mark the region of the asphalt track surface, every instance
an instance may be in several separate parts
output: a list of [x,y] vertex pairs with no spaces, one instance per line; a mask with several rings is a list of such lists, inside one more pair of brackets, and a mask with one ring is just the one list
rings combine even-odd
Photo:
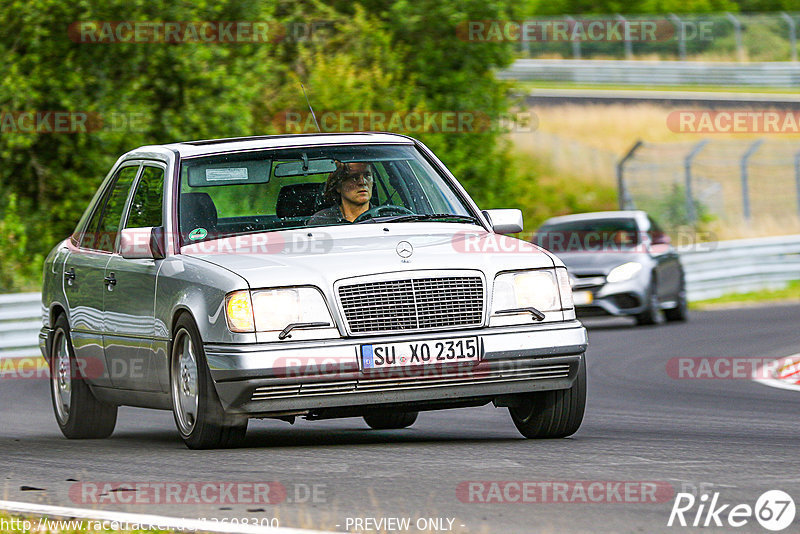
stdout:
[[[748,380],[691,380],[671,378],[666,371],[668,359],[685,356],[732,357],[778,357],[796,353],[800,344],[800,304],[692,313],[690,323],[636,328],[629,320],[593,320],[589,324],[588,407],[582,428],[572,438],[546,441],[522,440],[505,409],[487,407],[423,413],[410,430],[370,431],[360,419],[308,422],[252,421],[244,449],[191,452],[179,442],[170,413],[128,408],[121,409],[117,429],[109,440],[71,441],[62,438],[54,420],[46,380],[0,380],[0,472],[2,476],[2,499],[183,517],[280,518],[280,525],[344,531],[348,518],[412,518],[411,532],[418,532],[413,521],[419,518],[451,518],[453,532],[610,532],[713,531],[766,532],[753,518],[742,528],[711,529],[666,527],[674,497],[655,503],[472,503],[459,500],[455,491],[462,481],[655,481],[665,483],[675,492],[696,487],[720,493],[720,503],[754,503],[765,490],[782,489],[800,504],[799,393],[767,387]],[[276,505],[220,504],[137,504],[75,502],[75,482],[212,482],[278,481],[288,490],[287,500]],[[798,532],[800,517],[785,532]],[[304,498],[314,484],[317,499]]]

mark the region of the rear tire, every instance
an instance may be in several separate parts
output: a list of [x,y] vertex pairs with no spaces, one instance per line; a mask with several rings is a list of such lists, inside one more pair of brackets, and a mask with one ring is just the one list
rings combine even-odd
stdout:
[[520,405],[509,407],[509,412],[516,427],[523,436],[530,439],[547,439],[567,437],[575,433],[581,425],[585,409],[586,397],[586,379],[585,356],[581,356],[577,376],[573,384],[569,389],[520,394]]
[[379,430],[392,429],[399,429],[411,426],[416,420],[418,416],[418,412],[382,412],[364,416],[365,423],[373,429]]
[[114,431],[117,418],[118,407],[97,400],[85,381],[75,357],[71,340],[69,324],[65,315],[61,314],[56,321],[50,351],[50,392],[56,420],[63,435],[70,439],[100,439],[109,437]]
[[171,354],[170,373],[171,392],[173,403],[173,413],[178,430],[187,447],[193,449],[233,448],[240,445],[245,437],[249,418],[226,414],[220,403],[206,360],[200,335],[192,319],[187,315],[182,315],[176,322]]

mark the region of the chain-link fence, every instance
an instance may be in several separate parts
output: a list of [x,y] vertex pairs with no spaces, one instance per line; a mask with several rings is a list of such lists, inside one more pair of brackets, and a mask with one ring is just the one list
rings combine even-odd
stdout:
[[637,142],[617,165],[621,209],[645,209],[663,221],[665,226],[676,227],[715,219],[745,228],[768,225],[778,232],[783,228],[788,233],[796,230],[800,219],[800,142],[760,138],[744,140],[705,140],[693,143],[659,143]]
[[495,21],[497,28],[488,23],[479,27],[484,33],[486,39],[512,39],[518,41],[518,50],[521,57],[538,58],[681,59],[715,61],[798,61],[797,35],[800,24],[800,12],[783,13],[742,14],[723,13],[713,14],[685,14],[625,15],[615,14],[588,16],[564,16],[556,18],[539,18],[519,22]]

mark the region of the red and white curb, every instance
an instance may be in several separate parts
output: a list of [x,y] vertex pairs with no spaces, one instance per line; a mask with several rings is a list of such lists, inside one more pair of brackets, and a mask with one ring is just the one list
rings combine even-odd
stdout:
[[330,531],[323,531],[241,524],[212,520],[191,519],[142,514],[127,513],[101,510],[95,510],[6,501],[0,501],[0,510],[14,513],[38,516],[64,518],[113,523],[120,525],[138,525],[141,530],[147,527],[151,529],[189,531],[234,534],[330,534]]
[[800,391],[800,353],[778,359],[777,364],[770,372],[762,371],[763,367],[755,370],[753,374],[753,381],[775,388]]

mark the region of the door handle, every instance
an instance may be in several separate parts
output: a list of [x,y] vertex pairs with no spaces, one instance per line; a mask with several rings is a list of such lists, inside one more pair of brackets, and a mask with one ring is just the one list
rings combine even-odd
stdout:
[[104,278],[104,282],[110,291],[111,287],[116,285],[117,281],[113,272]]
[[76,275],[74,267],[72,267],[68,270],[64,272],[64,278],[65,280],[69,286],[73,285],[74,282],[76,278]]

